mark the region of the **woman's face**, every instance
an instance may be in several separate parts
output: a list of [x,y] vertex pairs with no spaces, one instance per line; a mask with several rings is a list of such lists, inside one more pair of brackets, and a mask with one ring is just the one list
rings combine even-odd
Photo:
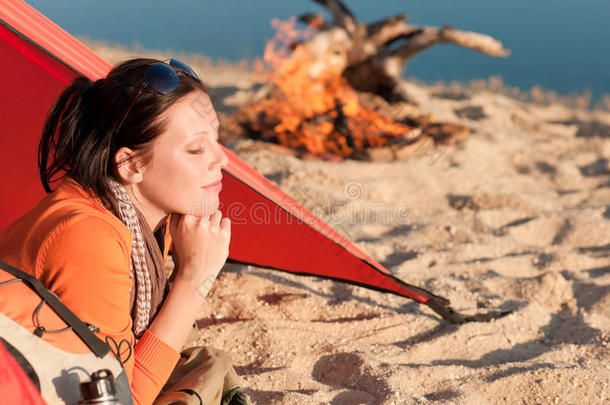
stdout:
[[218,209],[219,203],[220,181],[222,177],[221,169],[227,165],[228,159],[218,142],[218,121],[216,113],[207,94],[198,90],[188,94],[171,106],[162,116],[166,121],[166,131],[157,137],[152,143],[152,159],[144,168],[142,181],[136,185],[135,197],[146,212],[154,217],[165,216],[172,213],[190,214],[199,217],[209,216]]

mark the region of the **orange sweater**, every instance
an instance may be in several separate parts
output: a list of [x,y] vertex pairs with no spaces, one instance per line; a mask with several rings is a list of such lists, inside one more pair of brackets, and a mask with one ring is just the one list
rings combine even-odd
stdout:
[[152,403],[167,380],[179,358],[179,354],[147,330],[134,347],[134,336],[131,330],[132,322],[130,315],[130,290],[132,283],[130,277],[131,233],[125,225],[102,205],[99,199],[92,199],[79,184],[67,177],[58,188],[39,202],[36,206],[16,221],[0,231],[0,259],[39,278],[45,286],[57,294],[63,303],[84,321],[99,328],[98,336],[103,340],[109,335],[119,342],[124,338],[133,346],[133,354],[124,365],[131,385],[135,403],[143,405]]

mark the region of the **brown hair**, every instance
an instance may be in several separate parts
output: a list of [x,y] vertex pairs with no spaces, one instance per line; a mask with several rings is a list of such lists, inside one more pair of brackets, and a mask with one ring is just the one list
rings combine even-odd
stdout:
[[[114,156],[122,146],[138,151],[138,155],[146,162],[151,159],[149,144],[165,130],[166,123],[158,119],[161,114],[185,95],[198,89],[206,92],[205,86],[198,80],[180,70],[176,70],[180,79],[178,89],[164,95],[143,84],[145,71],[151,65],[162,61],[146,58],[139,58],[126,61],[114,67],[105,78],[94,82],[84,77],[77,78],[61,94],[48,114],[43,129],[38,151],[38,165],[42,184],[47,193],[52,191],[51,184],[68,175],[78,182],[84,189],[106,201],[110,195],[108,178],[116,178]],[[143,89],[121,126],[121,121],[141,88]]]

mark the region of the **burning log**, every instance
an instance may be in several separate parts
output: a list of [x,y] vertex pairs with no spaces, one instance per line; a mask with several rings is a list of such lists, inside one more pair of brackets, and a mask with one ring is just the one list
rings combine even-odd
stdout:
[[[406,25],[407,15],[403,14],[370,24],[361,23],[340,0],[313,0],[329,9],[333,17],[333,22],[328,22],[320,15],[304,14],[298,20],[307,23],[307,28],[302,30],[295,29],[295,20],[287,22],[271,21],[279,33],[265,48],[265,62],[273,68],[267,83],[257,94],[254,100],[236,113],[235,117],[252,137],[281,144],[302,153],[318,155],[332,154],[340,157],[365,158],[378,155],[366,153],[369,148],[389,148],[390,153],[380,155],[394,158],[406,155],[404,150],[411,150],[413,144],[426,137],[438,143],[451,143],[453,134],[463,136],[467,131],[464,126],[433,124],[416,116],[398,119],[381,114],[377,109],[365,107],[361,102],[363,92],[377,95],[387,103],[405,103],[410,101],[408,92],[400,76],[404,66],[416,53],[438,43],[452,43],[495,56],[506,56],[509,52],[496,40],[486,35],[454,29],[446,25],[441,28]],[[440,127],[454,131],[438,134]]]

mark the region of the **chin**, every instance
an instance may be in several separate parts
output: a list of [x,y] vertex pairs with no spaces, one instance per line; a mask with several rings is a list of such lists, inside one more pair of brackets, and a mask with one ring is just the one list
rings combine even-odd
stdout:
[[209,210],[209,215],[211,215],[216,212],[219,208],[219,202],[217,199],[216,203],[211,206]]
[[220,203],[217,194],[214,198],[209,198],[206,202],[206,203],[202,205],[202,212],[203,216],[209,216],[215,213],[219,208]]
[[208,216],[212,214],[218,210],[220,202],[219,203],[219,198],[217,193],[213,195],[206,193],[198,200],[193,201],[189,203],[185,204],[184,214],[192,215],[199,217],[204,217]]

